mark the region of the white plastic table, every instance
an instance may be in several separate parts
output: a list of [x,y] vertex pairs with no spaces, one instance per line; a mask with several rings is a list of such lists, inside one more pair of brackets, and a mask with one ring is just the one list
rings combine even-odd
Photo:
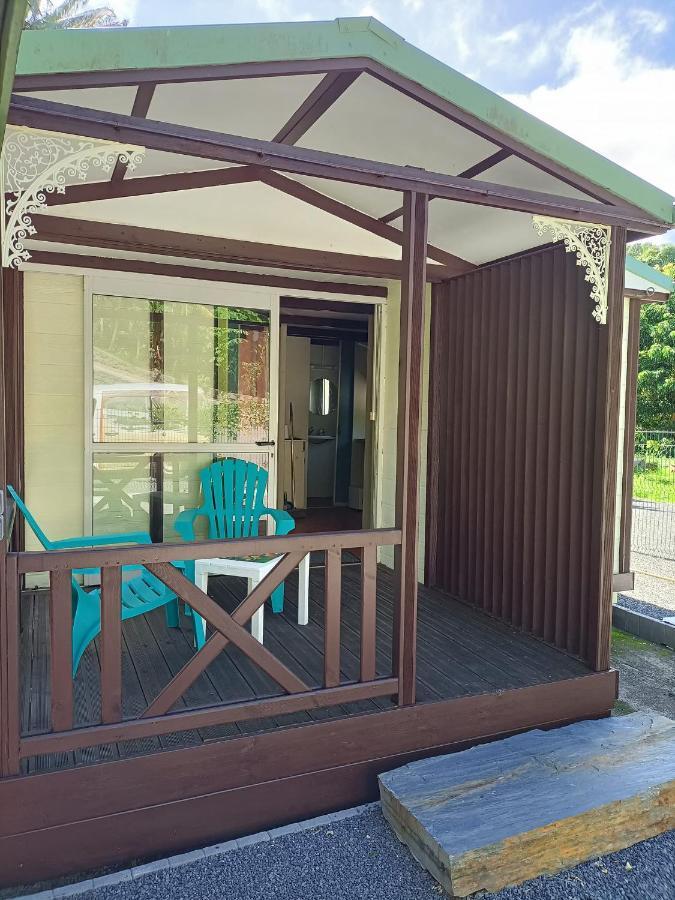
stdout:
[[[196,585],[207,594],[209,575],[227,575],[247,578],[248,584],[248,593],[270,572],[282,557],[275,557],[268,560],[225,558],[203,559],[196,561],[195,566]],[[298,624],[306,625],[308,621],[309,554],[303,558],[299,565],[298,600]],[[251,633],[261,644],[263,640],[265,603],[263,603],[251,618]]]

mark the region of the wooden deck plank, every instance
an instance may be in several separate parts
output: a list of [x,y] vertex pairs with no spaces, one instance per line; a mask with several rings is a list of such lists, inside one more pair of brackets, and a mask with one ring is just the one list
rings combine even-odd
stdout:
[[[350,658],[355,661],[353,678],[358,677],[358,655],[360,651],[360,614],[357,613],[351,597],[346,596],[342,612],[342,666],[349,670]],[[313,587],[318,589],[318,597],[322,597],[324,573],[322,568],[310,571],[310,594],[309,617],[310,623],[314,628],[319,640],[323,641],[323,612],[316,594],[311,591]],[[388,639],[379,628],[376,633],[376,669],[378,676],[386,676],[391,674],[391,634]],[[387,698],[375,698],[372,703],[380,709],[390,708],[392,704]]]
[[[130,646],[133,642],[133,634],[128,631],[127,624],[133,620],[128,620],[123,623],[122,636],[123,643],[122,654],[122,705],[124,718],[131,718],[141,715],[147,705],[147,699],[134,663]],[[162,748],[158,738],[147,738],[123,742],[118,744],[118,752],[122,758],[154,752]]]
[[[31,651],[33,662],[31,675],[32,679],[31,687],[28,730],[33,732],[47,730],[51,727],[51,695],[49,639],[49,598],[46,592],[34,593]],[[29,773],[34,773],[74,765],[74,756],[70,752],[40,756],[29,761]]]
[[[22,675],[20,687],[21,691],[20,704],[20,713],[22,730],[26,728],[29,721],[31,692],[33,685],[33,676],[32,672],[33,664],[32,644],[34,603],[34,592],[27,592],[22,595],[21,601],[20,636],[20,670]],[[30,760],[22,760],[21,767],[21,774],[28,774]]]
[[[173,678],[195,652],[191,619],[181,613],[179,617],[179,628],[167,628],[163,609],[157,609],[145,617],[160,652]],[[202,673],[188,689],[183,696],[180,706],[184,708],[196,708],[221,703],[222,698],[215,686],[206,673]],[[200,740],[213,740],[237,735],[241,733],[235,724],[204,729],[199,731]]]
[[[230,644],[209,666],[207,670],[220,692],[223,688],[222,673],[224,669],[239,693],[238,697],[223,697],[224,703],[237,699],[253,699],[264,696],[280,695],[282,691],[276,683],[256,666],[252,665],[246,657],[235,647]],[[239,579],[209,578],[209,592],[228,612],[232,612],[244,596],[245,582]],[[242,734],[251,734],[263,732],[278,727],[282,719],[265,718],[238,723]],[[292,723],[309,721],[308,717],[303,714],[291,716]],[[236,586],[239,581],[239,592],[233,593],[226,585],[227,580]],[[230,681],[224,680],[225,690],[229,691]]]
[[[234,661],[255,692],[256,696],[274,696],[282,694],[283,690],[267,675],[247,657],[235,648],[232,648]],[[228,577],[210,579],[214,586],[209,588],[212,594],[230,613],[246,596],[246,584],[244,579]],[[274,641],[270,634],[269,625],[271,615],[266,615],[267,637],[265,643],[282,662],[302,677],[306,677],[309,673],[297,671],[293,666],[294,661],[288,650]],[[276,726],[306,723],[313,719],[307,711],[276,717],[272,720]]]
[[[582,662],[440,592],[419,586],[417,702],[460,697],[560,680],[589,672]],[[167,629],[161,608],[146,616],[124,621],[122,631],[123,717],[138,717],[156,694],[194,653],[191,622],[181,614],[179,629]],[[352,704],[162,737],[99,747],[72,754],[29,760],[21,771],[35,772],[86,764],[268,731],[283,726],[391,708],[392,700],[384,697]],[[316,687],[323,680],[325,566],[317,564],[310,569],[308,625],[297,624],[297,571],[286,580],[285,612],[274,615],[268,607],[265,620],[265,644],[285,665]],[[48,595],[27,592],[22,599],[22,732],[43,732],[50,728]],[[282,694],[280,687],[232,644],[215,659],[189,689],[176,708],[194,708]],[[358,680],[360,675],[361,629],[361,562],[349,560],[342,566],[340,649],[341,680]],[[380,565],[377,570],[375,657],[377,676],[391,674],[392,617],[394,588],[392,571]],[[96,723],[100,717],[100,660],[96,642],[84,654],[74,686],[76,726]],[[245,596],[245,580],[225,577],[210,579],[209,593],[230,613]]]
[[[172,678],[172,673],[159,647],[147,620],[148,616],[138,616],[125,621],[128,644],[143,693],[148,705]],[[160,736],[160,744],[168,750],[201,743],[201,738],[195,730]],[[182,698],[176,705],[176,709],[185,709],[185,702]]]
[[[95,724],[101,721],[100,680],[100,660],[98,643],[94,642],[83,654],[73,686],[75,710],[75,726]],[[75,751],[75,765],[87,764],[119,758],[119,752],[117,746],[113,744],[94,747]]]
[[[476,611],[469,606],[434,589],[427,589],[425,607],[430,612],[439,614],[437,626],[439,631],[444,633],[449,628],[458,627],[460,622],[469,623],[480,635],[485,646],[496,646],[511,660],[521,660],[537,678],[541,678],[542,671],[548,671],[554,678],[571,677],[588,673],[588,667],[584,662],[546,643],[542,640],[529,634],[524,633],[498,620],[493,619],[486,614],[476,615]],[[443,614],[449,601],[451,614]]]
[[[323,615],[318,599],[321,595],[321,587],[318,583],[319,574],[310,570],[310,587],[308,624],[304,626],[297,625],[297,581],[289,583],[289,596],[286,602],[289,616],[297,631],[317,646],[322,646],[323,638]],[[342,616],[341,673],[345,680],[357,681],[360,675],[359,636],[350,626],[353,611],[350,607],[350,596],[343,596]],[[375,698],[348,705],[349,713],[366,712],[376,709],[388,708],[392,703],[385,698]],[[391,654],[382,652],[381,657],[384,666],[376,673],[381,676],[391,674]]]
[[[424,630],[418,624],[417,645],[417,700],[422,702],[440,697],[455,697],[471,693],[482,693],[486,686],[486,681],[461,665],[443,665],[447,660],[447,653],[439,655],[436,649],[430,645]],[[382,584],[379,588],[378,599],[378,630],[390,648],[393,638],[392,622],[393,618],[394,586],[390,571],[382,568]],[[347,577],[345,581],[349,590],[356,592],[360,589],[357,580]]]
[[[445,655],[451,663],[454,672],[460,667],[463,671],[458,677],[463,685],[486,689],[498,687],[522,687],[529,683],[529,679],[521,676],[507,665],[499,666],[486,651],[485,646],[471,640],[471,629],[460,631],[449,629],[443,634],[435,628],[435,618],[422,604],[418,611],[418,654],[425,656],[429,655],[433,661]],[[385,610],[391,614],[393,607],[393,599],[382,593],[381,603]]]
[[[285,616],[271,614],[268,618],[271,628],[282,642],[286,640],[288,646],[296,659],[305,658],[311,669],[311,677],[314,684],[320,684],[323,676],[323,658],[321,652],[324,642],[323,614],[319,606],[318,599],[322,594],[316,583],[312,584],[312,574],[310,571],[310,604],[308,625],[303,626],[297,624],[297,576],[286,581]],[[376,705],[373,700],[365,700],[337,707],[313,711],[312,718],[328,718],[339,715],[369,712],[382,707]],[[344,642],[346,636],[342,634],[340,669],[341,681],[358,681],[360,671],[359,660]],[[344,631],[346,608],[343,597],[343,611],[342,628]],[[379,698],[386,705],[386,698]],[[300,655],[296,652],[300,648]]]

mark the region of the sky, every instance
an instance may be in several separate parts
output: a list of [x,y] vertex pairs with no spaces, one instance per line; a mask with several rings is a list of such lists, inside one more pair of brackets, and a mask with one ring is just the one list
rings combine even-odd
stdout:
[[334,19],[339,16],[374,16],[409,41],[675,196],[675,117],[672,104],[675,97],[675,0],[590,0],[455,0],[207,0],[106,0],[134,26]]

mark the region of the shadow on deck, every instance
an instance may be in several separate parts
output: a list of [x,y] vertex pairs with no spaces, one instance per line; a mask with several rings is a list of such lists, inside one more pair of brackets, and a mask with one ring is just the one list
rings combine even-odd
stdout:
[[[422,703],[559,681],[589,673],[584,663],[464,605],[435,590],[420,586],[417,663],[417,700]],[[123,717],[138,717],[193,653],[190,620],[181,615],[181,629],[166,628],[162,610],[123,622]],[[368,713],[393,706],[388,697],[341,706],[115,744],[24,760],[22,772],[29,773],[65,768],[182,747],[341,716]],[[277,616],[267,609],[265,620],[265,647],[314,688],[320,686],[323,673],[323,621],[324,567],[312,566],[310,578],[310,621],[305,627],[297,624],[297,576],[287,578],[285,611]],[[21,660],[22,681],[21,722],[23,735],[41,733],[50,728],[49,633],[47,593],[27,591],[22,597]],[[231,644],[207,667],[174,708],[185,709],[279,695],[278,685]],[[358,680],[360,637],[360,563],[344,562],[342,569],[341,667],[344,681]],[[75,727],[100,723],[100,649],[97,641],[86,650],[74,684]],[[394,587],[391,570],[379,566],[377,584],[377,675],[391,675],[392,622]],[[232,611],[245,595],[245,581],[234,578],[211,578],[208,592],[228,611]]]

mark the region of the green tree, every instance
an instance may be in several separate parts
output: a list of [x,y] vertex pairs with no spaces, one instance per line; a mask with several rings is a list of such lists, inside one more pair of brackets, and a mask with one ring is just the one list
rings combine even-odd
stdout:
[[[643,306],[641,311],[637,411],[637,428],[649,430],[675,430],[675,294],[674,290],[665,304],[651,304]],[[675,279],[675,245],[640,243],[627,248],[630,254]]]
[[56,28],[61,29],[115,27],[119,27],[128,25],[127,20],[120,20],[113,9],[107,6],[89,7],[90,0],[63,0],[59,3],[52,0],[28,0],[27,16],[24,27],[31,30]]

